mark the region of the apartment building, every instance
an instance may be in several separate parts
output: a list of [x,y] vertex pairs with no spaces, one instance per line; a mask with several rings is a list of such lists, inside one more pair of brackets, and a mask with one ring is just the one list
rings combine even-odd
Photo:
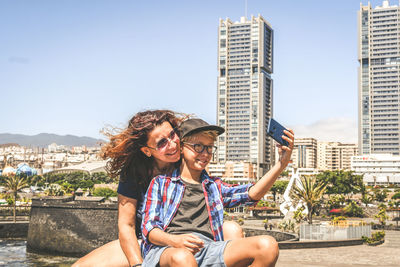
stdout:
[[219,22],[218,35],[218,68],[217,103],[217,124],[226,129],[225,133],[219,137],[217,141],[218,151],[216,155],[216,160],[221,163],[226,161],[243,162],[249,162],[256,165],[258,171],[257,176],[261,177],[270,167],[274,160],[272,142],[266,134],[268,121],[272,114],[272,105],[273,83],[271,75],[273,71],[273,31],[270,25],[261,15],[248,19],[244,17],[235,23],[228,18]]
[[313,138],[296,138],[294,144],[294,148],[292,153],[292,157],[293,167],[298,168],[317,168],[317,140]]
[[356,156],[358,153],[358,146],[355,144],[343,144],[339,142],[318,142],[317,168],[321,170],[351,170],[351,160],[352,156]]
[[388,153],[396,155],[400,154],[400,141],[399,137],[400,131],[399,119],[400,113],[400,96],[399,92],[400,78],[400,44],[399,40],[400,36],[400,8],[396,5],[390,5],[389,1],[383,1],[381,6],[372,7],[370,2],[367,6],[360,5],[360,10],[358,14],[358,59],[359,63],[358,74],[359,108],[358,129],[359,141],[358,145],[360,155],[375,154],[384,154]]

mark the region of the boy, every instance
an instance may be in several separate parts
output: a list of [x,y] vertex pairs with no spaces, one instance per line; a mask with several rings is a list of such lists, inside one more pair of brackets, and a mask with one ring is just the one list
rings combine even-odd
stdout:
[[180,128],[183,158],[181,167],[175,170],[171,176],[159,176],[153,179],[146,194],[142,228],[143,236],[142,251],[144,258],[143,266],[247,266],[251,264],[255,266],[274,266],[278,256],[278,247],[276,241],[268,236],[258,236],[227,241],[223,241],[222,225],[223,221],[223,207],[235,207],[240,204],[254,204],[263,197],[289,162],[293,146],[294,138],[292,132],[286,132],[283,138],[289,142],[289,147],[280,147],[281,157],[278,163],[261,179],[255,184],[242,185],[229,187],[225,186],[219,178],[210,178],[205,169],[216,149],[214,142],[217,136],[224,132],[223,128],[209,124],[200,119],[190,119],[183,122]]

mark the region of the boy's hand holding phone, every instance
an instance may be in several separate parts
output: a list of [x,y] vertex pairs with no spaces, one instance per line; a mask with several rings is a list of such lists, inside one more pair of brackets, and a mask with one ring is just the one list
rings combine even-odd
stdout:
[[277,141],[279,145],[278,146],[279,151],[280,159],[282,166],[286,167],[290,160],[291,154],[293,149],[294,141],[294,134],[293,130],[287,129],[280,124],[275,120],[272,118],[270,118],[268,126],[267,134],[272,137],[275,141]]

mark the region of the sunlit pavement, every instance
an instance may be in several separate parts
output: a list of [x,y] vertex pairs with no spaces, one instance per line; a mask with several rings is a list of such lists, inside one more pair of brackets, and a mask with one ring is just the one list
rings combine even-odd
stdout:
[[320,266],[341,267],[356,266],[360,267],[367,266],[397,267],[400,266],[400,231],[386,231],[385,243],[376,247],[364,245],[356,246],[351,246],[331,248],[307,249],[281,249],[279,258],[276,267],[310,266],[315,267]]

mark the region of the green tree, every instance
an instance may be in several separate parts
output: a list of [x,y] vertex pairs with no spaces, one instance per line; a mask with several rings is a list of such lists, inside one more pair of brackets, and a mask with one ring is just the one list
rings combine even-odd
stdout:
[[290,171],[286,170],[282,172],[281,175],[283,177],[288,177],[289,176],[289,172]]
[[329,210],[333,209],[337,209],[343,207],[345,200],[345,199],[343,195],[330,195],[329,198],[327,202]]
[[363,217],[363,211],[361,207],[357,205],[358,204],[354,201],[350,201],[348,205],[344,208],[344,211],[347,216],[356,217]]
[[379,206],[379,210],[378,215],[377,213],[374,217],[378,219],[382,227],[386,224],[386,220],[390,217],[387,216],[386,209],[386,204],[385,206],[384,204]]
[[117,180],[112,178],[113,177],[108,176],[107,173],[103,172],[95,172],[97,173],[92,173],[90,176],[90,180],[94,182],[95,184],[104,183],[110,183],[117,182]]
[[302,206],[298,208],[293,214],[293,219],[295,220],[297,224],[300,224],[303,219],[305,218],[305,214],[303,213],[304,209],[304,207]]
[[289,182],[287,181],[276,181],[273,185],[270,190],[273,194],[274,202],[276,202],[276,194],[282,194],[284,193]]
[[48,196],[63,196],[65,192],[64,191],[60,185],[54,184],[52,184],[46,189],[45,194]]
[[309,224],[312,224],[312,216],[315,212],[315,208],[316,208],[326,189],[329,182],[323,181],[319,181],[313,176],[302,176],[300,180],[300,185],[294,185],[292,192],[292,196],[293,198],[304,202],[308,210],[307,220]]
[[[397,211],[397,217],[394,217],[393,220],[396,221],[396,225],[398,228],[398,223],[400,219],[400,211],[399,209],[400,205],[400,201],[391,200],[388,204],[391,209],[395,211]],[[393,200],[393,197],[392,198]]]
[[374,194],[375,200],[379,202],[384,202],[387,197],[387,191],[386,189],[382,190],[378,190],[380,189],[376,190],[375,189]]
[[27,178],[29,186],[30,185],[36,185],[42,182],[44,183],[45,181],[44,177],[43,177],[39,175],[35,175],[31,176],[28,176]]
[[400,199],[400,192],[398,192],[394,194],[391,198],[392,200],[396,199]]
[[4,184],[7,190],[11,191],[11,192],[13,195],[13,201],[14,199],[13,208],[13,221],[16,222],[16,204],[18,193],[18,191],[22,189],[27,187],[28,185],[25,177],[17,175],[11,175],[13,176],[9,176],[4,180]]
[[65,193],[71,193],[73,191],[73,187],[72,186],[69,182],[65,181],[61,184],[61,188],[64,192],[65,190]]
[[259,200],[261,201],[258,201],[256,206],[259,207],[268,207],[269,205],[268,201],[263,200]]
[[373,196],[369,194],[364,194],[361,199],[361,201],[364,205],[365,203],[365,206],[368,206],[368,204],[372,203],[373,200]]
[[327,183],[326,194],[342,194],[347,195],[348,200],[352,194],[365,191],[365,187],[363,181],[362,175],[356,175],[351,171],[336,170],[338,171],[325,171],[317,175],[317,180],[323,182]]
[[90,180],[82,180],[77,183],[77,187],[76,190],[77,188],[88,189],[93,188],[94,184],[94,182]]
[[118,195],[117,192],[109,188],[105,188],[101,187],[103,188],[96,188],[93,192],[93,196],[98,196],[105,197],[107,200],[110,197],[116,197]]

